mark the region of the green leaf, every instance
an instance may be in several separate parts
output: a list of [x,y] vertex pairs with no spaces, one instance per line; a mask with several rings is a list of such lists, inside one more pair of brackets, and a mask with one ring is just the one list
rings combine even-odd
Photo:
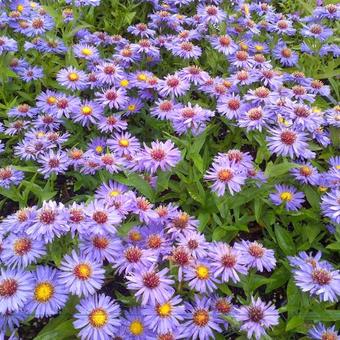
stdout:
[[315,311],[307,313],[302,315],[306,321],[339,321],[340,319],[340,310],[322,310],[324,311],[317,312]]
[[300,326],[300,325],[304,323],[304,319],[300,316],[296,315],[297,316],[293,316],[288,322],[286,326],[286,331],[289,331],[295,329]]
[[281,163],[273,165],[270,163],[268,163],[268,164],[265,171],[265,175],[266,175],[270,178],[277,177],[281,176],[287,173],[288,173],[289,170],[297,166],[296,164],[287,162],[283,162],[285,163]]
[[277,224],[274,228],[277,241],[279,246],[285,254],[286,255],[294,255],[296,252],[295,244],[291,235],[287,230],[278,225]]

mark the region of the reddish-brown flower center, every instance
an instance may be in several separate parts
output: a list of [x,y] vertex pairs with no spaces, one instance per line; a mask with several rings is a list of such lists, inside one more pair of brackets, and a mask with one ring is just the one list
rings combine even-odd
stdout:
[[187,243],[189,249],[193,250],[198,248],[199,244],[196,240],[192,239],[190,239]]
[[231,268],[235,266],[236,262],[236,258],[235,256],[230,254],[227,254],[222,257],[221,261],[224,267]]
[[253,108],[248,111],[248,116],[250,120],[254,121],[259,120],[262,116],[262,109],[260,108]]
[[248,250],[251,256],[258,258],[262,257],[264,254],[264,249],[261,244],[253,243],[249,245]]
[[211,16],[215,16],[217,13],[217,8],[214,6],[207,6],[206,9],[206,13]]
[[315,282],[320,285],[324,285],[328,284],[331,280],[332,279],[331,275],[327,270],[319,268],[320,269],[314,269],[312,273],[312,277],[314,281]]
[[193,315],[193,321],[197,326],[202,327],[206,326],[208,323],[210,318],[209,317],[209,313],[207,310],[203,309],[198,309],[200,310],[195,311]]
[[226,299],[221,298],[216,301],[215,306],[218,312],[225,314],[228,314],[231,310],[232,306],[231,305]]
[[238,51],[236,54],[236,59],[238,59],[240,61],[245,61],[247,60],[249,55],[248,54],[246,51]]
[[288,26],[289,26],[287,21],[285,20],[279,20],[277,23],[278,28],[282,29],[283,30],[288,28]]
[[56,217],[56,215],[54,211],[47,209],[45,209],[40,213],[39,218],[40,222],[46,224],[50,224],[54,222]]
[[171,110],[173,106],[171,102],[169,101],[164,101],[159,105],[159,109],[162,111],[163,111],[167,112]]
[[219,42],[221,46],[226,47],[230,45],[231,41],[230,37],[226,36],[222,36],[220,37],[219,38]]
[[26,238],[19,238],[14,242],[14,246],[13,246],[15,254],[19,256],[23,256],[29,252],[32,248],[32,243],[30,239]]
[[109,243],[108,239],[106,237],[102,236],[95,236],[92,240],[93,245],[95,248],[102,249],[106,249],[108,247]]
[[12,170],[9,168],[1,168],[0,171],[0,178],[1,180],[5,180],[11,178],[13,173],[12,174]]
[[127,248],[124,255],[128,262],[133,263],[137,263],[140,259],[142,255],[142,252],[140,248],[134,246]]
[[17,291],[18,287],[18,283],[15,279],[11,278],[7,278],[9,279],[5,279],[0,282],[0,295],[1,297],[5,297],[7,298],[13,296]]
[[233,172],[229,169],[223,169],[218,172],[218,179],[223,182],[227,182],[231,180],[233,177]]
[[108,220],[108,214],[104,211],[97,211],[95,212],[94,212],[92,216],[93,220],[99,224],[105,224]]
[[230,99],[227,103],[229,109],[233,111],[235,111],[239,109],[241,104],[240,103],[239,99],[235,98],[231,98],[233,99]]
[[181,49],[187,52],[191,52],[193,49],[194,45],[192,43],[188,42],[183,42],[183,44],[182,42],[180,46],[181,48]]
[[251,306],[248,311],[249,319],[252,321],[257,323],[261,321],[262,320],[264,315],[262,309],[259,307]]
[[153,234],[149,236],[147,240],[148,247],[152,249],[157,249],[161,247],[162,243],[162,239],[159,235],[155,234]]
[[168,86],[173,88],[179,85],[179,80],[176,78],[173,77],[167,80],[167,84]]
[[291,49],[287,48],[283,48],[281,51],[281,55],[286,58],[290,58],[292,55],[292,53]]
[[318,35],[322,33],[322,27],[320,25],[316,24],[315,24],[311,26],[310,31],[312,33]]
[[155,149],[151,151],[151,157],[156,161],[162,161],[165,157],[165,151],[161,149]]
[[160,285],[160,279],[158,275],[154,272],[147,272],[143,277],[143,282],[144,284],[147,288],[154,289]]
[[265,87],[260,87],[255,90],[255,95],[260,98],[266,98],[268,97],[270,93],[269,89],[268,89]]
[[283,143],[287,145],[293,145],[295,142],[297,137],[295,132],[291,131],[283,131],[281,134],[280,138]]

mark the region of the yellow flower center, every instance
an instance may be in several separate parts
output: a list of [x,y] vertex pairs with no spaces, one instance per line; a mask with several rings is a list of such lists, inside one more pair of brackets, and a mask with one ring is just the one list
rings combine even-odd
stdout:
[[57,102],[57,98],[53,96],[49,96],[47,99],[47,103],[51,105],[55,104]]
[[93,51],[91,49],[87,48],[83,48],[81,51],[83,55],[87,56],[91,56],[93,53]]
[[127,79],[123,79],[122,81],[121,79],[120,85],[123,87],[127,87],[129,85],[129,81]]
[[264,48],[262,47],[264,46],[258,45],[255,46],[256,51],[260,52],[263,51]]
[[287,192],[282,192],[280,196],[280,198],[284,201],[291,201],[293,197],[292,194],[293,193]]
[[128,106],[128,110],[131,111],[135,111],[136,109],[136,105],[132,104]]
[[103,148],[102,146],[97,146],[95,149],[97,153],[102,153],[104,149]]
[[91,114],[92,112],[92,108],[89,106],[85,106],[82,108],[82,111],[83,115],[87,115],[86,116]]
[[101,308],[96,308],[91,312],[89,316],[89,320],[90,324],[94,327],[99,328],[103,327],[108,321],[108,315],[106,311]]
[[121,193],[117,190],[114,190],[110,192],[110,196],[113,197],[115,197],[119,195]]
[[42,132],[38,132],[36,136],[39,138],[41,138],[45,136],[46,135],[45,132],[40,131]]
[[71,81],[75,81],[79,80],[79,75],[77,73],[73,72],[71,72],[68,76],[69,80]]
[[36,300],[41,303],[49,301],[52,297],[54,293],[54,287],[48,282],[43,282],[38,284],[37,284],[34,291],[34,295]]
[[36,8],[37,4],[36,3],[32,1],[33,2],[30,2],[31,9],[32,8]]
[[340,170],[340,165],[337,165],[334,167],[338,170]]
[[166,317],[170,315],[171,313],[172,308],[170,304],[168,303],[164,303],[166,304],[160,305],[157,307],[157,311],[158,315],[162,317]]
[[130,331],[132,334],[137,336],[142,334],[144,329],[143,324],[138,320],[134,320],[130,325]]
[[17,11],[22,12],[24,10],[24,6],[21,4],[20,3],[17,7]]
[[319,186],[319,191],[322,192],[326,192],[327,191],[327,187],[321,186]]
[[119,145],[123,147],[128,147],[129,145],[129,141],[126,139],[120,139],[119,141]]
[[207,267],[203,265],[199,265],[196,269],[196,274],[198,278],[204,280],[209,278],[209,271],[208,267]]
[[147,80],[147,76],[144,74],[142,73],[138,75],[137,78],[138,80],[142,81],[146,81]]
[[74,273],[77,278],[81,280],[85,280],[89,279],[92,273],[92,270],[90,266],[84,263],[76,266],[74,270]]
[[240,45],[241,49],[247,51],[248,49],[248,45],[244,43],[240,43]]

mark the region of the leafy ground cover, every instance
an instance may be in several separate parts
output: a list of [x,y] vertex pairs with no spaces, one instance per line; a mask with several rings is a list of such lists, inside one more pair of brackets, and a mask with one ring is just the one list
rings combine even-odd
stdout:
[[144,2],[107,0],[53,1],[17,1],[0,1],[1,24],[0,43],[0,210],[0,338],[21,339],[227,339],[339,339],[340,255],[340,166],[339,47],[338,42],[340,6],[332,1],[205,1],[177,0]]

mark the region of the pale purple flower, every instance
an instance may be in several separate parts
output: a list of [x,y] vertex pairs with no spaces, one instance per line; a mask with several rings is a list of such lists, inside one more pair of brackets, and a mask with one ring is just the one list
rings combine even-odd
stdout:
[[266,330],[279,323],[279,316],[278,312],[271,303],[266,304],[259,298],[255,300],[252,296],[250,305],[246,306],[242,306],[238,308],[235,308],[235,312],[233,314],[237,321],[241,322],[241,326],[240,329],[247,332],[247,336],[249,340],[253,335],[258,340],[266,335]]

